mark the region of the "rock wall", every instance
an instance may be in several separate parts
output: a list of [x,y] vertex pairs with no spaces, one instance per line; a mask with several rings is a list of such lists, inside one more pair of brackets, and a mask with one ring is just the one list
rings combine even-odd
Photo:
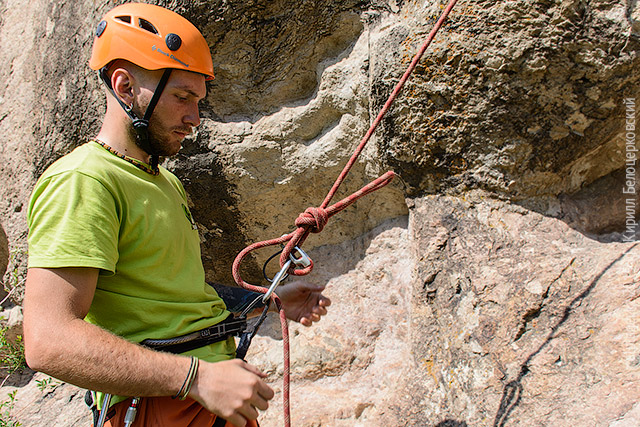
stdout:
[[[573,192],[601,177],[621,168],[624,162],[623,140],[618,135],[624,131],[624,97],[638,97],[638,73],[634,66],[637,62],[639,9],[635,2],[575,1],[546,1],[462,2],[408,85],[404,101],[385,121],[380,153],[388,163],[402,171],[412,194],[453,189],[460,191],[480,187],[518,199]],[[438,13],[438,2],[406,2],[397,23],[382,34],[378,49],[385,52],[398,52],[398,61],[389,61],[389,54],[380,55],[381,65],[373,70],[373,92],[376,105],[380,104],[428,30],[429,24]]]
[[[584,425],[630,426],[640,424],[640,315],[640,236],[637,194],[624,193],[638,179],[626,125],[640,117],[624,100],[640,100],[640,6],[633,0],[507,0],[500,2],[460,1],[342,188],[336,201],[391,167],[400,179],[334,217],[321,235],[313,235],[305,245],[317,265],[307,280],[325,284],[334,304],[325,321],[311,329],[292,326],[293,424],[297,426],[435,426]],[[202,29],[212,49],[216,75],[202,108],[203,123],[178,156],[164,161],[185,183],[202,238],[203,259],[209,280],[230,284],[230,264],[245,244],[288,233],[297,214],[320,203],[444,6],[441,0],[346,1],[174,0],[159,2],[181,12]],[[3,51],[0,66],[0,166],[5,179],[0,186],[0,218],[12,255],[9,270],[24,275],[26,240],[25,208],[32,185],[46,166],[97,131],[103,104],[99,82],[86,66],[94,24],[113,3],[4,0],[0,2],[0,40],[3,46],[18,44],[21,48]],[[66,419],[76,425],[85,423],[79,390],[65,384],[40,392],[28,372],[1,390],[18,390],[15,412],[25,425],[46,425]],[[263,329],[248,358],[269,373],[274,388],[280,389],[282,365],[278,326],[274,323]],[[266,253],[257,253],[245,268],[244,276],[257,283]],[[262,421],[264,426],[282,425],[278,396]]]
[[412,341],[418,378],[411,383],[412,400],[406,407],[415,414],[410,425],[429,425],[447,416],[474,425],[607,425],[626,416],[640,398],[637,385],[640,379],[637,323],[640,270],[640,245],[636,243],[600,243],[570,228],[564,223],[508,203],[493,201],[482,193],[469,195],[468,199],[431,196],[414,200],[410,225],[417,255],[416,280],[413,284]]

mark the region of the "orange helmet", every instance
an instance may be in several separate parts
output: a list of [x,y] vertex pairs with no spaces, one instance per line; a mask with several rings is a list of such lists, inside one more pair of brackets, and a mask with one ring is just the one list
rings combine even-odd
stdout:
[[212,60],[208,44],[198,29],[185,18],[174,12],[156,5],[136,3],[127,3],[114,8],[105,15],[102,21],[98,24],[89,65],[93,70],[100,70],[114,60],[123,59],[148,70],[169,69],[179,69],[203,74],[208,81],[214,78]]

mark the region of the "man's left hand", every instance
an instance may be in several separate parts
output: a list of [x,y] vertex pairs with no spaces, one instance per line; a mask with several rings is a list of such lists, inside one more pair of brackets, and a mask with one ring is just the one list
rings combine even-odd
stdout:
[[282,302],[287,318],[300,323],[305,326],[310,326],[315,322],[319,321],[321,317],[327,314],[327,307],[331,305],[330,299],[322,295],[325,288],[323,285],[316,285],[301,281],[295,281],[285,284],[279,287],[276,292]]

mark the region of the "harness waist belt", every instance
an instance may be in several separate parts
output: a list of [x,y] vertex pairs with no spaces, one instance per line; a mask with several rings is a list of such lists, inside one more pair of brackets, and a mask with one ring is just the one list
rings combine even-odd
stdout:
[[216,325],[188,334],[173,338],[165,339],[145,339],[140,344],[149,348],[156,350],[173,353],[181,353],[202,347],[217,342],[224,340],[231,336],[240,336],[247,326],[246,319],[242,317],[236,319],[232,314],[228,318]]

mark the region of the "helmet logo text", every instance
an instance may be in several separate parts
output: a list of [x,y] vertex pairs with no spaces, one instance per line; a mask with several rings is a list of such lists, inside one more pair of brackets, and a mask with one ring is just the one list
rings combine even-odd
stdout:
[[165,52],[159,48],[155,45],[152,46],[152,51],[156,51],[166,56],[175,61],[188,68],[190,66],[177,58],[172,54]]

